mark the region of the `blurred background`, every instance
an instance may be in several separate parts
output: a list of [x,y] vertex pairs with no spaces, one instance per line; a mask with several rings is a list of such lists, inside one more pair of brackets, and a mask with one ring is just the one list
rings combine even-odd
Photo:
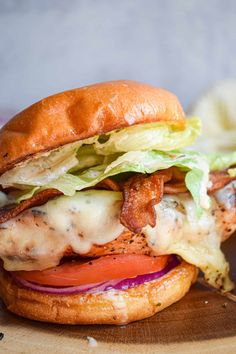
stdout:
[[[235,90],[236,66],[236,0],[206,0],[90,0],[0,0],[0,115],[4,121],[17,111],[44,97],[57,92],[101,81],[119,79],[128,79],[137,80],[169,89],[177,95],[186,110],[195,112],[196,102],[207,90],[223,80],[230,80],[231,89]],[[231,101],[236,102],[236,93]],[[233,120],[233,130],[236,124]]]

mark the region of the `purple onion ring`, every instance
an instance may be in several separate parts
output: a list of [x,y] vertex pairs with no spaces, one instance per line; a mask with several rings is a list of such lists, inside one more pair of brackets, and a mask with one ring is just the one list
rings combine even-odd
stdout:
[[96,283],[84,285],[77,286],[61,287],[53,287],[43,286],[30,282],[19,277],[14,275],[14,273],[11,273],[14,281],[19,285],[32,290],[40,292],[49,294],[62,295],[73,295],[83,293],[93,293],[102,292],[110,290],[125,290],[141,285],[141,284],[155,280],[163,276],[180,264],[180,261],[176,255],[170,255],[168,263],[165,268],[160,271],[152,273],[137,276],[132,278],[124,279],[113,280],[101,283]]

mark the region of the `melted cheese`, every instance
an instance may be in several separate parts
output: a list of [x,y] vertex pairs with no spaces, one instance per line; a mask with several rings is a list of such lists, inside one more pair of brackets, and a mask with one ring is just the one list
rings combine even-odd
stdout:
[[[122,194],[118,192],[89,190],[89,191],[78,192],[72,197],[63,196],[50,201],[44,205],[27,210],[14,219],[0,225],[0,256],[3,260],[5,269],[10,271],[21,270],[40,270],[58,265],[66,249],[70,246],[74,252],[81,254],[86,253],[90,250],[93,244],[105,244],[115,239],[124,231],[124,227],[120,224],[119,217],[122,200]],[[220,249],[221,233],[212,210],[217,209],[216,202],[212,198],[212,209],[205,211],[201,218],[197,218],[195,204],[189,194],[181,194],[172,196],[164,196],[163,200],[156,206],[157,224],[154,228],[146,227],[143,231],[146,236],[149,245],[156,255],[161,255],[174,253],[179,255],[188,262],[201,268],[205,274],[207,281],[214,286],[228,290],[233,287],[228,278],[228,271],[229,267]]]
[[233,181],[215,193],[215,197],[218,202],[226,207],[226,209],[232,209],[236,208],[236,180]]
[[144,231],[146,235],[149,245],[157,255],[174,254],[178,254],[186,261],[197,266],[204,272],[207,282],[216,287],[229,290],[233,288],[233,284],[228,278],[229,266],[220,248],[221,240],[221,235],[217,227],[216,219],[212,210],[217,208],[216,202],[212,198],[212,209],[206,212],[199,219],[197,216],[195,203],[191,198],[184,194],[180,194],[173,196],[165,196],[160,204],[156,205],[157,223],[154,228],[147,226]]
[[4,262],[4,268],[11,271],[18,270],[26,270],[43,269],[55,266],[59,263],[67,247],[71,246],[74,252],[81,253],[87,253],[94,244],[104,244],[113,240],[123,232],[124,226],[120,224],[119,219],[120,210],[122,199],[122,194],[118,192],[100,191],[86,191],[77,193],[72,197],[67,197],[63,196],[50,201],[44,205],[27,210],[14,219],[0,225],[0,256]]

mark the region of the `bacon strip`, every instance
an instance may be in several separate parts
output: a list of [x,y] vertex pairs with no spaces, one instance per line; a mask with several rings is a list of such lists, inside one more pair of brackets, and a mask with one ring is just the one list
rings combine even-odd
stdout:
[[185,178],[186,172],[181,171],[179,168],[175,167],[172,167],[168,170],[171,170],[172,174],[172,180],[175,182],[184,182]]
[[33,207],[45,204],[47,201],[58,196],[64,194],[56,189],[46,189],[36,194],[32,197],[29,199],[22,201],[19,205],[11,207],[6,207],[0,208],[0,223],[4,223],[10,219],[15,217],[25,210],[30,208]]
[[[154,206],[160,202],[164,193],[169,194],[183,193],[188,191],[184,182],[185,174],[176,168],[171,168],[166,170],[155,173],[149,176],[141,175],[143,176],[137,175],[128,180],[124,185],[123,193],[124,201],[121,212],[120,220],[123,225],[133,232],[138,233],[147,225],[154,227],[156,224],[156,215]],[[208,193],[212,193],[226,185],[235,178],[229,176],[226,171],[222,172],[214,172],[210,174],[210,179],[213,185],[208,189]]]
[[111,179],[111,178],[107,178],[97,184],[97,188],[98,187],[102,189],[110,190],[115,191],[120,191],[121,189],[118,183]]
[[208,191],[209,193],[213,193],[219,189],[223,188],[226,185],[235,179],[235,177],[230,177],[227,171],[223,171],[219,172],[211,172],[210,175],[210,180],[212,184],[208,189]]
[[185,177],[186,173],[180,170],[176,167],[173,167],[169,169],[172,173],[172,176],[170,181],[169,182],[164,184],[164,194],[174,194],[183,193],[188,191],[186,186],[185,183]]
[[164,194],[173,194],[184,193],[188,191],[188,190],[184,182],[179,182],[177,183],[168,183],[164,185]]
[[156,224],[156,214],[154,206],[161,201],[163,195],[164,189],[164,182],[170,180],[172,176],[171,171],[168,170],[160,172],[148,176],[144,175],[137,175],[131,178],[126,182],[124,184],[123,194],[124,200],[120,216],[121,223],[131,231],[135,233],[141,232],[142,228],[148,225],[154,227]]
[[[185,173],[179,170],[179,174],[177,169],[176,168],[173,172],[172,178],[170,182],[164,185],[164,193],[167,194],[174,194],[188,192],[188,188],[187,190],[184,180],[185,176]],[[211,172],[210,175],[209,180],[210,178],[211,185],[208,189],[208,193],[213,193],[222,188],[236,178],[234,177],[230,177],[227,171],[218,171],[216,172]]]

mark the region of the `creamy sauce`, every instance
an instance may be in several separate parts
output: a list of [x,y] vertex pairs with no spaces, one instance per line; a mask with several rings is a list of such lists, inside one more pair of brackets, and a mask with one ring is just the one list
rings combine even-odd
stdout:
[[0,184],[4,187],[18,185],[23,185],[42,186],[59,177],[64,174],[70,169],[78,164],[78,161],[76,157],[76,152],[78,148],[82,145],[82,142],[77,142],[75,143],[67,144],[61,148],[42,153],[35,154],[30,160],[26,160],[18,164],[13,168],[7,171],[0,176]]

